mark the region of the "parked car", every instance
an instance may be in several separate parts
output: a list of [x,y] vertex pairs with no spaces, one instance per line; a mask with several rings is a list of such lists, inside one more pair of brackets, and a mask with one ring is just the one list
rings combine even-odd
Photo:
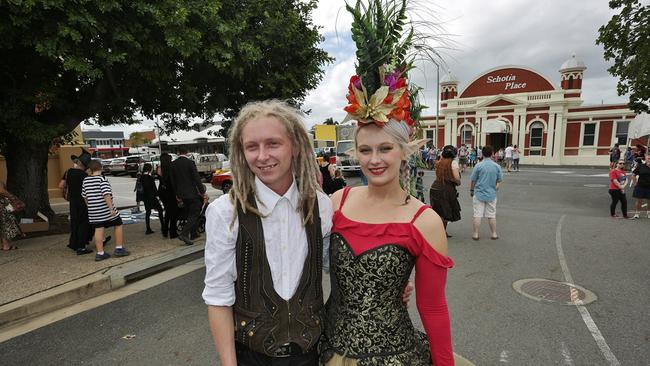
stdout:
[[111,169],[110,168],[111,164],[114,159],[103,159],[101,160],[102,168],[102,174],[106,175],[111,173]]
[[126,173],[126,157],[119,157],[121,158],[117,158],[113,159],[110,165],[110,173],[115,176]]
[[144,165],[144,163],[151,162],[151,156],[147,154],[141,155],[131,155],[126,158],[126,172],[132,176],[130,177],[136,177],[137,173],[141,173]]
[[216,189],[222,190],[224,194],[227,194],[231,188],[233,183],[231,171],[218,171],[213,174],[211,182],[212,187]]
[[197,158],[196,163],[197,170],[201,176],[206,178],[206,181],[210,179],[215,171],[222,168],[222,163],[228,159],[226,155],[218,153],[216,154],[205,154],[201,155]]

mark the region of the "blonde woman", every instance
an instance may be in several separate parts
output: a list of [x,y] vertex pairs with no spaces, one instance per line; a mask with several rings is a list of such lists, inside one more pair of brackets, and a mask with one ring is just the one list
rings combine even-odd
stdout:
[[[372,123],[360,126],[355,136],[356,154],[363,172],[368,178],[368,186],[349,188],[337,192],[331,197],[334,211],[330,250],[332,294],[326,305],[326,324],[322,348],[322,359],[326,365],[355,365],[361,360],[366,364],[386,365],[390,364],[427,365],[449,365],[453,363],[449,318],[445,296],[446,272],[454,264],[447,254],[447,242],[442,220],[429,206],[412,197],[401,187],[408,187],[408,171],[405,167],[410,154],[418,149],[409,140],[409,126],[403,121],[391,120],[383,126]],[[428,337],[415,329],[401,300],[401,291],[415,265],[417,306]]]

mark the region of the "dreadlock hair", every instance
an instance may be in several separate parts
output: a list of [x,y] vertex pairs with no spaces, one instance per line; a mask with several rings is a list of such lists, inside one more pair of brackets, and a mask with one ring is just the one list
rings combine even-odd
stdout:
[[[404,204],[408,203],[410,199],[410,185],[411,177],[409,173],[409,168],[408,163],[409,157],[413,154],[417,147],[415,149],[409,144],[411,127],[404,121],[398,121],[394,119],[391,119],[381,127],[400,147],[403,153],[403,154],[400,166],[400,173],[399,180],[402,188],[407,192],[406,195]],[[359,125],[355,130],[354,134],[355,146],[355,151],[357,146],[357,136],[360,129],[367,125]]]
[[[296,152],[292,162],[292,167],[299,193],[299,207],[302,214],[303,224],[310,223],[314,219],[313,211],[317,197],[317,191],[321,190],[318,180],[319,171],[315,155],[305,127],[304,119],[299,111],[285,102],[278,100],[268,100],[249,103],[242,108],[231,127],[229,135],[231,169],[233,180],[233,185],[229,193],[236,212],[240,207],[244,212],[250,211],[263,218],[263,214],[252,205],[248,199],[255,196],[255,176],[249,167],[245,157],[242,136],[243,129],[249,121],[263,117],[274,117],[283,124]],[[236,213],[232,220],[233,225],[236,217]]]

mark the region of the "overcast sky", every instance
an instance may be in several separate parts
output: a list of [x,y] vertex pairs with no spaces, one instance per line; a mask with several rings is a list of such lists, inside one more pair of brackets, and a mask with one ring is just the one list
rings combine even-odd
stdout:
[[[532,68],[548,78],[557,86],[560,81],[559,67],[574,53],[588,66],[584,74],[582,97],[585,105],[598,104],[625,103],[627,99],[616,95],[616,79],[609,75],[601,46],[595,44],[599,27],[607,22],[614,13],[609,9],[607,0],[549,0],[541,1],[519,0],[494,0],[488,1],[466,0],[410,0],[417,7],[429,9],[413,16],[431,16],[433,12],[454,44],[454,50],[441,49],[446,65],[439,70],[441,78],[449,69],[459,79],[459,91],[463,90],[473,79],[487,70],[504,65],[520,65]],[[313,110],[307,119],[309,125],[321,122],[330,116],[339,121],[345,117],[344,107],[348,80],[354,74],[355,46],[350,37],[351,18],[344,7],[344,0],[321,0],[313,16],[314,23],[322,27],[321,31],[325,39],[322,46],[336,61],[326,67],[323,80],[315,90],[311,91],[305,101],[304,110]],[[424,64],[411,75],[412,81],[425,88],[423,103],[430,107],[424,114],[435,115],[436,73],[434,64]],[[142,125],[122,127],[114,126],[109,129],[124,129],[129,132],[148,128]]]
[[[441,49],[446,66],[441,67],[440,78],[450,70],[459,79],[459,91],[463,90],[473,79],[487,70],[504,65],[520,65],[530,67],[548,78],[557,86],[560,81],[559,67],[574,53],[585,62],[587,69],[584,74],[582,97],[585,105],[627,102],[627,98],[616,96],[616,79],[608,74],[602,47],[595,44],[599,27],[607,22],[614,13],[609,9],[607,0],[550,0],[540,1],[518,0],[496,0],[488,1],[466,0],[415,0],[416,7],[425,7],[435,14],[454,44],[454,50]],[[305,104],[305,109],[313,109],[308,119],[310,123],[316,123],[330,117],[340,121],[345,117],[344,107],[348,79],[354,74],[355,48],[350,36],[351,17],[345,12],[343,0],[321,0],[318,9],[314,14],[314,23],[323,27],[322,32],[325,38],[323,48],[337,60],[326,69],[325,77],[317,89],[310,93]],[[430,107],[424,114],[435,115],[436,69],[432,63],[411,74],[412,81],[425,88],[424,104]]]

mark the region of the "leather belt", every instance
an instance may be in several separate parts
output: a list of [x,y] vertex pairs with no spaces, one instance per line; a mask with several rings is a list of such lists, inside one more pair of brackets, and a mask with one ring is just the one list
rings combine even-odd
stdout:
[[303,354],[303,352],[301,348],[298,344],[291,342],[279,346],[274,352],[274,357],[289,357]]

